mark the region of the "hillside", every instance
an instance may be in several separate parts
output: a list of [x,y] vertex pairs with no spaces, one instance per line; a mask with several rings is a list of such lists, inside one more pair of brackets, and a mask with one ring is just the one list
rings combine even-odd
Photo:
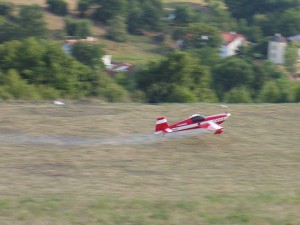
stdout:
[[[104,45],[105,52],[113,56],[113,60],[120,61],[125,61],[131,63],[138,64],[146,62],[153,60],[161,59],[162,57],[161,53],[164,51],[161,46],[154,44],[150,37],[130,36],[128,41],[124,43],[118,43],[107,40],[104,36],[106,32],[105,30],[106,28],[101,24],[94,23],[92,28],[92,32],[94,36],[100,39],[100,43]],[[32,0],[28,1],[18,0],[13,0],[9,2],[19,5],[22,4],[36,4],[40,5],[45,8],[45,18],[48,28],[51,32],[56,33],[56,32],[64,29],[64,18],[48,12],[46,11],[46,7],[45,0]],[[76,0],[67,0],[69,7],[69,13],[76,17],[77,12],[76,9]],[[129,57],[128,52],[132,52],[131,53]],[[196,2],[202,2],[197,0]]]
[[155,118],[164,115],[172,123],[195,113],[209,114],[222,112],[222,108],[212,104],[175,104],[153,105],[129,104],[109,104],[98,102],[82,102],[70,102],[65,106],[55,106],[48,103],[25,103],[19,102],[1,103],[0,149],[2,154],[0,176],[0,221],[7,225],[18,224],[90,224],[238,224],[299,224],[300,199],[299,186],[299,141],[298,104],[229,105],[229,111],[233,116],[224,124],[225,130],[222,135],[192,135],[176,138],[154,139],[152,135]]
[[[153,60],[162,59],[162,53],[168,50],[161,46],[156,44],[152,41],[151,37],[144,36],[144,37],[130,35],[128,41],[124,43],[118,43],[107,40],[104,36],[106,32],[106,28],[100,23],[94,23],[92,30],[94,36],[100,39],[100,43],[104,45],[106,53],[112,55],[114,61],[123,61],[135,64],[139,64],[147,62]],[[51,32],[56,33],[59,31],[64,29],[64,18],[48,12],[46,10],[46,0],[32,0],[28,1],[20,0],[13,0],[9,2],[19,5],[24,4],[36,4],[40,5],[45,8],[45,18],[48,28]],[[169,0],[161,1],[166,4],[166,8],[171,4],[202,4],[204,0],[191,0],[187,1]],[[71,15],[76,17],[77,12],[76,9],[77,5],[75,0],[67,0],[69,7],[69,12]],[[172,46],[174,45],[173,41],[167,40],[166,46]],[[127,55],[129,51],[131,54]]]

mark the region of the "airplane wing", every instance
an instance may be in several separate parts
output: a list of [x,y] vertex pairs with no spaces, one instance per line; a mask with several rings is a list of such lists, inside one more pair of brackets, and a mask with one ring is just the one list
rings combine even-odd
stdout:
[[209,121],[208,123],[203,126],[203,128],[207,129],[208,130],[213,132],[223,129],[223,127],[214,122]]

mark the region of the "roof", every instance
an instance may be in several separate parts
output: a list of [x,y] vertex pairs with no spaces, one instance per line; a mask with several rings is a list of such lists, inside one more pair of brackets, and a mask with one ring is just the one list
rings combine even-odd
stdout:
[[67,38],[66,43],[71,44],[71,45],[76,43],[79,42],[92,43],[96,43],[98,39],[93,37],[88,37],[85,39],[68,39]]
[[286,43],[287,41],[287,39],[280,34],[278,33],[277,33],[272,37],[271,41],[275,42],[279,42]]
[[288,38],[289,39],[300,39],[300,34],[296,35],[294,35]]
[[113,75],[117,73],[118,72],[128,72],[132,70],[133,69],[133,65],[128,63],[119,63],[117,64],[112,64],[108,67],[105,69],[107,69],[106,71],[111,75]]
[[298,43],[300,46],[300,34],[292,36],[286,39],[290,40],[288,41],[293,41]]
[[222,32],[221,37],[222,35],[222,38],[225,43],[225,45],[228,45],[237,39],[240,38],[244,39],[246,42],[246,37],[244,35],[233,32]]

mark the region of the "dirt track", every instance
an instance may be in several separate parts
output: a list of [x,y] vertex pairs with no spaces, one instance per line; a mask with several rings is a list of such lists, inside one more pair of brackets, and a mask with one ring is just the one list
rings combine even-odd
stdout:
[[192,131],[188,131],[170,134],[165,135],[164,137],[150,133],[144,133],[119,136],[109,136],[96,138],[96,137],[63,136],[51,135],[46,135],[36,136],[24,134],[16,132],[0,132],[0,143],[17,143],[40,144],[60,145],[69,146],[73,146],[96,145],[125,145],[144,144],[148,144],[155,143],[163,141],[167,141],[175,139],[184,138],[190,136],[201,135],[207,132],[200,130],[194,130]]

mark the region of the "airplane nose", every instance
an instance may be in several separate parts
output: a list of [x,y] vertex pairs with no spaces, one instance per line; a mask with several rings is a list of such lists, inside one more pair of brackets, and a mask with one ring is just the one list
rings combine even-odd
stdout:
[[231,116],[231,114],[229,113],[227,113],[227,118]]

